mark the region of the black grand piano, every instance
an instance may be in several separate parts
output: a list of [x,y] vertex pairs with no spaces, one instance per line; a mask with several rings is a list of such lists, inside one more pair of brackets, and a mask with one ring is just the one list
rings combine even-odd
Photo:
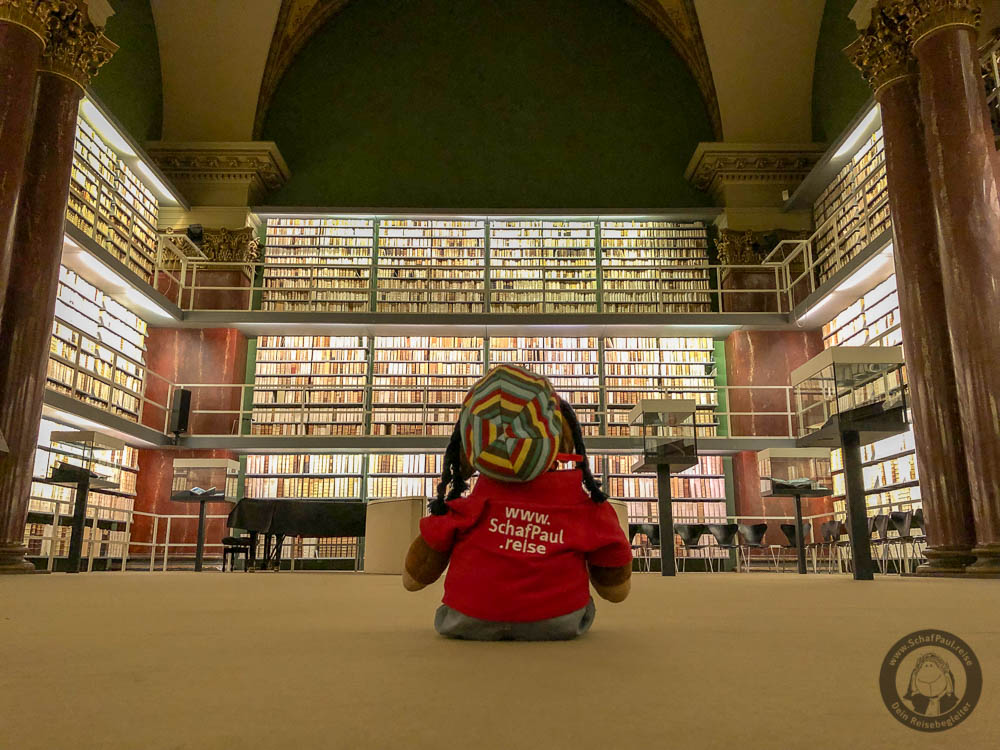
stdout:
[[264,566],[275,563],[280,571],[282,544],[286,536],[303,537],[364,537],[366,529],[366,506],[365,502],[306,499],[286,499],[264,500],[244,498],[229,512],[228,523],[229,528],[244,529],[250,532],[250,556],[247,569],[256,569],[256,548],[259,534],[265,534]]

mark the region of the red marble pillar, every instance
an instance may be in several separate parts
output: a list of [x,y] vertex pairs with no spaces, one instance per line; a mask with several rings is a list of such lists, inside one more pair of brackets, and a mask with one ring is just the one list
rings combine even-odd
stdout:
[[16,262],[12,265],[0,334],[0,430],[5,436],[11,453],[0,459],[0,569],[8,571],[29,571],[34,568],[24,560],[25,549],[22,542],[44,391],[63,237],[64,212],[68,195],[78,104],[83,92],[79,84],[62,76],[46,73],[39,75],[36,120],[25,168],[25,179],[15,225],[13,253]]
[[1000,365],[1000,203],[994,163],[994,143],[983,116],[985,96],[975,57],[975,20],[970,13],[965,26],[960,15],[929,12],[914,20],[913,49],[919,64],[920,78],[919,93],[941,261],[946,312],[951,337],[976,533],[976,563],[967,569],[969,574],[1000,575],[1000,381],[996,378]]
[[23,171],[29,142],[36,84],[37,70],[43,48],[45,23],[48,13],[47,3],[33,6],[32,10],[14,10],[14,6],[0,1],[0,312],[5,299],[12,254],[14,218],[23,179]]
[[[208,329],[174,329],[150,328],[147,340],[147,369],[171,383],[192,386],[191,418],[189,428],[190,435],[223,435],[240,434],[239,414],[244,391],[238,387],[198,387],[197,383],[215,386],[231,384],[242,385],[245,379],[247,339],[240,331],[231,328]],[[150,407],[144,411],[142,423],[162,429],[163,419],[161,410]],[[155,378],[149,378],[150,385],[154,387]],[[157,400],[161,400],[158,390]]]
[[15,218],[11,268],[0,330],[0,432],[5,435],[10,453],[0,459],[0,572],[28,572],[34,569],[24,558],[23,534],[42,404],[63,239],[64,218],[69,188],[78,106],[85,86],[117,48],[88,21],[86,4],[53,3],[54,10],[47,18],[47,46],[39,68],[33,126]]
[[917,78],[907,74],[877,89],[876,98],[881,106],[890,206],[893,219],[895,262],[903,339],[926,524],[928,564],[919,568],[920,575],[959,574],[975,559],[971,552],[975,537],[958,394],[947,322],[941,312],[946,307],[934,214],[925,208],[933,203],[921,125]]
[[770,388],[770,386],[789,386],[790,372],[824,350],[820,331],[734,331],[725,341],[729,411],[753,414],[731,417],[730,434],[734,436],[789,436],[789,419],[783,415],[765,416],[762,412],[786,412],[789,406],[785,390]]
[[[767,386],[790,386],[790,373],[823,350],[822,337],[820,331],[734,331],[726,340],[726,361],[728,390],[728,409],[732,412],[753,413],[746,416],[731,416],[730,434],[734,436],[789,436],[788,416],[762,416],[760,412],[785,412],[789,408],[785,390],[768,388]],[[761,498],[756,453],[747,451],[736,455],[733,461],[736,514],[741,516],[786,515],[794,511],[793,499]],[[832,501],[818,498],[819,502],[804,502],[803,512],[807,515],[832,511]],[[767,536],[768,543],[786,543],[777,524],[772,524]]]

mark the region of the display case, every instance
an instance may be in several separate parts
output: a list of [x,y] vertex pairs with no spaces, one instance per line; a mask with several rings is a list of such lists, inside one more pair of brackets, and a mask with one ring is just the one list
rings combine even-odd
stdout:
[[238,489],[239,462],[231,459],[193,458],[193,459],[174,459],[171,493],[171,499],[177,501],[198,501],[202,498],[216,502],[236,502]]
[[792,372],[792,385],[796,416],[797,440],[799,447],[840,447],[842,432],[858,432],[862,446],[905,431],[907,423],[905,372],[901,347],[866,347],[839,347],[828,349]]
[[678,471],[689,468],[698,464],[695,415],[698,403],[691,399],[641,399],[631,410],[629,417],[633,438],[643,453],[632,466],[633,473],[657,471],[657,467],[666,466]]
[[814,491],[824,490],[821,496],[831,495],[832,477],[831,450],[827,448],[769,448],[757,453],[760,482],[760,493],[762,497],[790,497],[795,495],[806,496]]

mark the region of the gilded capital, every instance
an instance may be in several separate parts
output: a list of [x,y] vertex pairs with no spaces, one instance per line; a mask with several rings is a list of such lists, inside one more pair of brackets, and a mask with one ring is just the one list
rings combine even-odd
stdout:
[[89,20],[86,4],[78,2],[63,1],[58,3],[58,9],[49,16],[47,30],[47,43],[41,66],[41,70],[72,80],[82,88],[86,88],[102,66],[108,62],[119,47],[103,35],[103,29],[95,27]]
[[981,20],[981,4],[976,0],[895,0],[892,4],[899,7],[901,12],[906,14],[909,25],[909,36],[911,44],[915,44],[928,35],[942,28],[956,26],[977,29]]
[[916,61],[910,48],[908,19],[900,10],[896,2],[880,2],[872,11],[871,20],[867,28],[861,32],[859,38],[844,50],[851,62],[857,67],[876,94],[886,85],[916,73]]
[[59,4],[57,0],[0,0],[0,23],[10,23],[24,27],[40,38],[44,44],[46,40],[46,32],[49,16],[57,9]]
[[258,259],[259,251],[259,243],[255,229],[250,227],[239,229],[230,229],[226,228],[212,229],[205,229],[203,242],[201,248],[205,255],[210,261],[221,262],[231,262],[243,264],[252,263]]

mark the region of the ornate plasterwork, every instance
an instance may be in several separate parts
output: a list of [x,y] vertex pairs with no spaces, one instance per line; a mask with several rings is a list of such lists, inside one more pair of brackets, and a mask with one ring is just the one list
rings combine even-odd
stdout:
[[851,61],[861,72],[876,93],[885,86],[915,73],[916,65],[912,47],[932,32],[951,26],[977,28],[981,19],[981,5],[974,0],[877,0],[871,10],[869,23],[860,33],[859,38],[844,50]]
[[893,82],[916,74],[916,60],[910,50],[908,18],[898,12],[898,8],[886,7],[884,3],[872,9],[871,18],[866,29],[860,32],[859,38],[845,49],[846,54],[876,93],[885,86]]
[[59,4],[58,0],[0,0],[0,22],[12,23],[24,27],[46,42],[46,31],[50,14],[58,9]]
[[698,145],[685,172],[685,177],[696,189],[708,191],[716,197],[725,183],[755,183],[759,184],[800,182],[806,176],[822,155],[824,147],[820,144],[746,144],[719,142],[703,142]]
[[64,77],[86,88],[102,66],[109,61],[119,47],[103,35],[103,29],[95,26],[88,17],[86,3],[62,1],[48,17],[46,29],[46,43],[40,70]]
[[766,231],[736,230],[723,228],[719,230],[719,237],[716,243],[720,264],[729,265],[752,265],[761,264],[778,243],[785,240],[806,239],[810,232],[779,229]]
[[230,229],[224,228],[204,230],[204,238],[201,248],[208,260],[218,262],[230,262],[242,264],[249,264],[255,262],[259,256],[259,242],[255,228],[250,227],[239,229]]
[[[332,17],[351,0],[283,0],[280,9],[262,79],[254,123],[254,137],[260,138],[263,128],[264,120],[274,93],[284,73],[309,39]],[[642,13],[664,34],[691,71],[699,87],[717,139],[723,137],[719,105],[710,66],[693,0],[624,0]]]
[[227,185],[235,187],[245,186],[247,191],[246,197],[250,204],[258,202],[268,193],[284,185],[290,177],[290,172],[275,143],[271,142],[169,142],[159,141],[146,144],[146,151],[157,163],[162,171],[176,183],[181,184],[199,183],[205,185]]

